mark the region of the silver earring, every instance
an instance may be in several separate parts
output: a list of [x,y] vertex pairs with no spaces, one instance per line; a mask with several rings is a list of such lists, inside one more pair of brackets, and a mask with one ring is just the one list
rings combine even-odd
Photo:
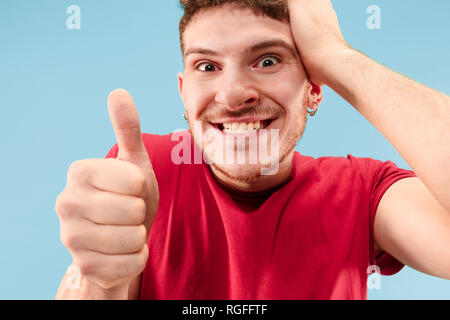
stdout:
[[188,118],[187,111],[185,111],[183,116],[186,121],[188,121]]
[[313,107],[312,108],[311,107],[312,111],[307,110],[307,111],[310,116],[311,117],[315,116],[315,115],[319,109],[319,104],[316,102],[315,102]]

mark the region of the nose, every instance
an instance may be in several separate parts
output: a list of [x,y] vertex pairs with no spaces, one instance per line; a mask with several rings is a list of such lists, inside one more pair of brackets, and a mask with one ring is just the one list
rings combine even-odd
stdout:
[[255,87],[254,83],[245,72],[234,71],[228,70],[228,73],[223,73],[221,78],[219,79],[220,83],[217,88],[215,102],[229,109],[235,110],[254,105],[259,103],[260,96],[258,91]]

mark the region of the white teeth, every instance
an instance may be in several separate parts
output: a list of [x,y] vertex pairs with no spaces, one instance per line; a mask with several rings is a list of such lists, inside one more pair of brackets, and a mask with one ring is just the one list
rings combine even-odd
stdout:
[[251,122],[247,123],[243,122],[223,123],[223,131],[227,133],[240,133],[253,132],[258,130],[263,127],[261,121],[254,121],[256,122]]

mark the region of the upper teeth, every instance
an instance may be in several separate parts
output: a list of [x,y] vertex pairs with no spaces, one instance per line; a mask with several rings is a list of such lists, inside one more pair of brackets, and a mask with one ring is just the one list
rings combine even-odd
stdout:
[[248,122],[250,123],[241,122],[223,123],[224,130],[222,131],[227,132],[242,132],[255,131],[263,127],[263,125],[261,121],[256,121],[254,122]]

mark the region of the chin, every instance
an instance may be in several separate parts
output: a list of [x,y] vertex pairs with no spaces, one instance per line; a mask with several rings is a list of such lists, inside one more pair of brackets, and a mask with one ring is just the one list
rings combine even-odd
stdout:
[[216,137],[203,144],[203,150],[206,162],[222,174],[231,179],[244,182],[256,181],[261,175],[276,175],[278,171],[280,160],[284,155],[279,153],[282,150],[277,139],[274,144],[270,139],[267,138],[260,140],[267,143],[261,143],[257,134],[250,139],[254,141],[249,143],[249,140],[240,140],[244,143],[224,146],[221,137]]
[[250,164],[233,165],[215,164],[211,164],[212,169],[218,172],[223,175],[229,180],[237,182],[250,184],[255,183],[259,180],[261,176],[262,166],[257,164],[252,165]]

